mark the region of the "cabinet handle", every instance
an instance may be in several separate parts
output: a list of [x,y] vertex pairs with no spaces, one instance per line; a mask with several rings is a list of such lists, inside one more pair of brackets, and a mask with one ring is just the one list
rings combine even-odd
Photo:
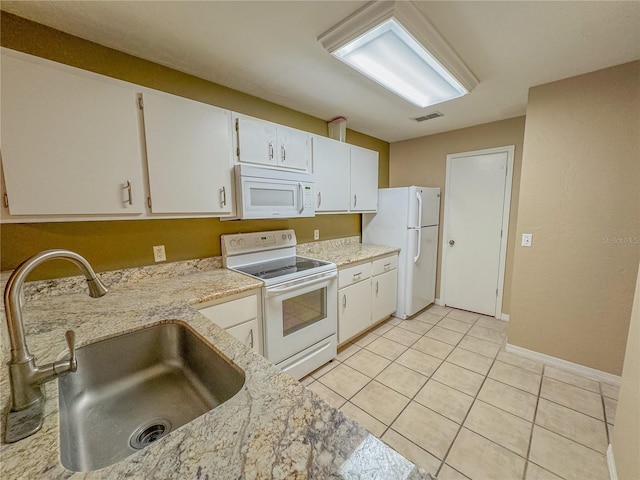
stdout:
[[391,263],[388,263],[384,264],[384,269],[387,270],[390,268]]
[[130,204],[128,205],[133,205],[132,198],[132,185],[129,179],[128,181],[127,179],[125,187],[122,187],[127,190],[128,199],[126,203]]
[[226,196],[226,187],[224,186],[220,189],[221,195],[221,206],[226,206],[227,201]]
[[269,151],[268,149],[269,155],[269,159],[272,160],[274,156],[274,152],[273,143],[271,142],[269,142]]
[[317,207],[320,207],[321,203],[321,192],[318,192],[317,196],[318,198]]
[[376,294],[378,294],[379,290],[379,281],[376,281]]
[[346,308],[347,304],[347,301],[346,294],[343,294],[343,300],[342,305],[343,303],[343,308]]
[[286,145],[283,144],[281,147],[281,149],[282,161],[285,162],[286,160]]
[[362,274],[362,272],[359,272],[355,274],[354,273],[353,278],[355,280],[359,280]]
[[357,194],[354,194],[354,208],[356,207],[357,203]]
[[254,340],[253,329],[250,329],[249,336],[250,334],[250,341],[249,343],[251,348],[254,348]]

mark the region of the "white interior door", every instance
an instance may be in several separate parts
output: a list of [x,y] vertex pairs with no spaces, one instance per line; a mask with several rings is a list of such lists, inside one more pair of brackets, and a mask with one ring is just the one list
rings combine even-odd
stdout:
[[443,264],[441,297],[445,305],[498,317],[501,309],[502,284],[506,244],[513,152],[513,146],[504,148],[448,156],[445,201],[445,214],[443,244]]

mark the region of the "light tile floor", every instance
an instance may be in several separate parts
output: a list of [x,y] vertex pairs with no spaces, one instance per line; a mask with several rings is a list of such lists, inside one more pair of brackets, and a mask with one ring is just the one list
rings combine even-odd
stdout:
[[504,351],[507,323],[486,316],[439,306],[433,306],[410,320],[390,319],[342,348],[336,359],[303,379],[303,383],[327,401],[411,460],[442,480],[457,479],[486,480],[609,479],[605,455],[614,422],[618,387],[596,381]]

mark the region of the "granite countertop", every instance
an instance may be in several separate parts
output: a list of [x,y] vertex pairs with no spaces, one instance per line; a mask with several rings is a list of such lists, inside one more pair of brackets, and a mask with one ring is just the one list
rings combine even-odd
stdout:
[[297,254],[335,263],[340,268],[355,264],[373,260],[380,257],[394,253],[398,253],[401,249],[394,247],[359,243],[359,236],[342,239],[304,244],[297,247]]
[[[430,476],[326,403],[291,377],[226,333],[193,309],[200,303],[260,288],[262,283],[250,277],[220,268],[219,259],[194,261],[98,274],[111,290],[106,296],[94,300],[84,293],[83,279],[75,277],[58,281],[32,282],[24,286],[25,305],[23,313],[28,345],[40,365],[54,361],[67,351],[63,333],[68,329],[75,329],[77,346],[166,321],[178,320],[187,324],[246,372],[246,381],[239,393],[225,403],[197,418],[137,453],[111,466],[91,472],[77,473],[66,470],[59,461],[58,410],[58,389],[55,380],[44,385],[47,397],[43,429],[33,435],[13,444],[0,444],[0,476],[5,479],[81,478],[96,479],[138,478],[151,479],[188,478],[216,480],[231,479],[285,479],[327,478],[426,479]],[[0,368],[0,405],[5,413],[9,403],[9,383],[7,367]],[[5,364],[10,359],[6,323],[2,320],[2,359]],[[3,286],[8,275],[2,274]]]

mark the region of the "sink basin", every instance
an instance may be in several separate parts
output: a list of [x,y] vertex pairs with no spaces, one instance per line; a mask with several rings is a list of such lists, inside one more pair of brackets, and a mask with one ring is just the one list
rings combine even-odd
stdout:
[[199,337],[192,329],[182,322],[171,322],[157,325],[78,348],[76,352],[78,370],[58,379],[59,393],[61,462],[66,468],[73,471],[90,471],[110,465],[136,452],[179,427],[230,399],[243,387],[245,378],[244,372]]

